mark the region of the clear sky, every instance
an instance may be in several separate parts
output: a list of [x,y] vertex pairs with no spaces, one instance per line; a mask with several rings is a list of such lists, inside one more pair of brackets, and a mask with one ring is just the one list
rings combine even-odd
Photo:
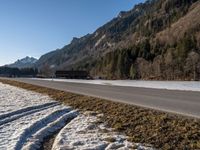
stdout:
[[143,0],[1,0],[0,3],[0,65],[8,64],[26,56],[32,56],[38,58],[43,54],[56,49],[61,48],[72,40],[73,37],[80,37],[88,33],[92,33],[99,27],[106,23],[108,21],[117,16],[120,11],[129,10],[136,4],[145,1]]

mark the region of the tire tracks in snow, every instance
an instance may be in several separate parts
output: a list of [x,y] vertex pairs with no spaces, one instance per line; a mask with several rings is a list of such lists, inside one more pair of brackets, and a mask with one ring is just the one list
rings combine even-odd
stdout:
[[7,123],[18,119],[25,116],[41,111],[49,108],[54,107],[58,105],[61,105],[57,102],[50,102],[52,103],[48,103],[36,106],[29,107],[15,111],[11,112],[12,113],[5,114],[0,116],[0,126]]
[[78,111],[74,110],[70,107],[63,105],[59,102],[55,101],[47,95],[45,95],[30,91],[19,88],[12,86],[0,83],[0,106],[3,110],[0,113],[0,150],[23,150],[40,149],[42,143],[47,137],[51,136],[57,132],[69,122],[73,119],[78,115]]
[[78,115],[77,111],[71,111],[71,109],[66,109],[65,107],[65,109],[53,111],[52,114],[51,114],[40,120],[31,125],[30,127],[24,130],[24,131],[19,138],[19,139],[14,148],[16,150],[25,150],[29,149],[30,150],[35,149],[39,149],[41,146],[41,144],[45,138],[46,137],[52,134],[56,131],[60,129],[65,126],[65,122],[71,120],[77,116]]

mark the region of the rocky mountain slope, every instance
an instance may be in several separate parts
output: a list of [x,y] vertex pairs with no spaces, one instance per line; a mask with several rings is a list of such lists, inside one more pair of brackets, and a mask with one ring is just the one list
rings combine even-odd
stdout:
[[94,76],[100,76],[109,79],[124,79],[128,78],[137,79],[148,79],[187,80],[196,80],[200,79],[200,0],[149,0],[144,3],[136,5],[132,10],[125,12],[120,12],[118,16],[103,26],[98,29],[93,33],[80,38],[74,38],[70,44],[62,48],[49,53],[42,56],[37,63],[37,64],[42,72],[48,72],[60,69],[84,69],[89,71]]
[[26,56],[28,57],[26,57],[22,59],[18,60],[12,64],[6,65],[6,67],[15,68],[20,68],[18,69],[25,68],[29,68],[34,67],[34,66],[37,61],[37,59],[32,57]]

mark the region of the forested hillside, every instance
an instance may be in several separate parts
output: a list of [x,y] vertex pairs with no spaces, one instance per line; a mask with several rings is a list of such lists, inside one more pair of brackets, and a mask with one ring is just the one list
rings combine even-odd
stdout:
[[74,38],[70,44],[62,48],[44,55],[40,59],[37,64],[43,72],[51,70],[64,69],[88,70],[94,76],[100,76],[107,79],[125,79],[129,78],[134,79],[145,79],[168,80],[200,80],[200,0],[150,0],[142,4],[136,5],[132,10],[125,12],[120,12],[118,16],[103,26],[96,30],[93,34],[89,34],[81,38]]

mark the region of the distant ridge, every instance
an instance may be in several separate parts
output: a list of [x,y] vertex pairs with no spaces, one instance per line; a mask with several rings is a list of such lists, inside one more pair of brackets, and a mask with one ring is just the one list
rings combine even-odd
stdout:
[[37,62],[37,59],[36,58],[27,56],[28,57],[23,58],[19,60],[18,60],[12,64],[6,65],[5,64],[6,67],[15,68],[20,68],[18,69],[25,68],[29,68],[34,67],[36,62]]

